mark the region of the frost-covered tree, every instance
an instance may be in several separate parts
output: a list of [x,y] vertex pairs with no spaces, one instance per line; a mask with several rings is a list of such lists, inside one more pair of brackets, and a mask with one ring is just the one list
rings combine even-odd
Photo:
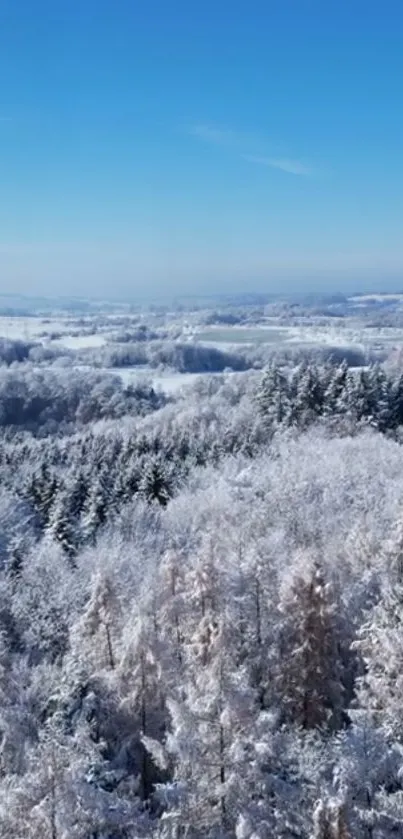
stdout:
[[[402,810],[398,802],[402,792],[402,773],[403,757],[401,748],[389,744],[383,732],[373,726],[370,715],[361,711],[351,711],[352,724],[336,741],[333,781],[336,790],[344,802],[345,810],[352,835],[358,839],[389,839],[400,834],[403,825]],[[391,803],[394,799],[396,804],[393,814]],[[390,795],[388,814],[385,805]]]
[[[402,716],[399,704],[401,631],[403,451],[398,441],[403,409],[401,380],[381,365],[358,371],[321,352],[280,351],[274,363],[266,347],[224,355],[170,344],[149,346],[142,340],[142,358],[186,368],[257,364],[259,370],[199,379],[193,388],[164,399],[148,384],[125,388],[118,377],[75,371],[74,352],[62,361],[70,369],[50,371],[53,348],[41,348],[34,364],[48,369],[0,372],[0,835],[12,839],[319,839],[392,839],[402,833]],[[139,362],[138,349],[126,342],[78,353],[78,365]]]
[[71,839],[87,839],[94,836],[105,839],[113,835],[121,837],[128,835],[126,831],[132,829],[137,820],[140,827],[142,818],[137,802],[123,799],[115,792],[111,792],[96,784],[93,770],[99,759],[99,751],[84,730],[78,729],[73,737],[67,737],[53,724],[48,724],[42,730],[38,742],[31,750],[26,771],[23,776],[12,776],[9,783],[1,787],[2,797],[0,808],[0,827],[2,835],[15,839]]
[[366,621],[359,630],[355,648],[363,658],[365,672],[358,682],[358,703],[373,716],[374,724],[381,727],[391,739],[397,738],[403,745],[403,715],[400,698],[403,682],[403,659],[402,655],[403,633],[403,587],[402,583],[392,586],[387,585],[383,588],[380,601],[371,611]]
[[59,493],[56,501],[50,511],[47,525],[45,531],[49,538],[56,542],[70,559],[73,560],[80,542],[79,525],[74,519],[71,512],[69,500],[65,495]]
[[160,780],[145,745],[149,739],[163,741],[167,717],[165,689],[164,664],[169,668],[169,661],[165,661],[164,646],[159,640],[152,622],[146,617],[138,616],[127,624],[122,641],[122,652],[118,672],[121,706],[132,721],[132,749],[134,750],[139,782],[139,794],[143,800],[149,800],[153,792],[155,783]]
[[174,768],[173,781],[180,790],[180,803],[172,812],[168,811],[166,818],[182,830],[188,825],[193,835],[214,835],[234,829],[238,812],[233,788],[231,751],[249,728],[255,713],[255,696],[248,683],[245,671],[241,668],[232,669],[225,640],[227,631],[221,622],[203,637],[203,643],[190,646],[186,663],[187,675],[173,698],[169,699],[167,703],[171,718],[165,742],[167,758]]
[[343,804],[337,801],[319,800],[315,807],[313,819],[314,823],[313,831],[311,835],[311,839],[350,839],[350,834],[347,825]]
[[348,371],[348,366],[345,360],[331,372],[329,382],[324,393],[324,413],[331,416],[334,414],[342,414],[346,412],[346,391]]
[[285,373],[273,362],[265,372],[256,395],[257,404],[266,422],[276,425],[284,423],[289,417],[290,412],[289,391],[288,379]]
[[383,553],[384,576],[378,600],[370,609],[358,630],[354,648],[361,656],[364,667],[364,672],[357,682],[357,697],[360,708],[365,710],[372,718],[375,726],[379,726],[391,741],[396,739],[403,744],[403,715],[400,702],[400,694],[403,684],[402,670],[403,666],[402,644],[403,640],[403,544],[402,523],[400,517],[390,538],[385,541]]
[[154,459],[146,462],[139,486],[139,490],[144,497],[149,501],[158,501],[162,506],[166,506],[168,502],[170,494],[170,489],[167,469],[160,459]]
[[83,508],[82,519],[82,530],[84,538],[90,543],[94,544],[99,530],[106,522],[111,511],[110,484],[110,479],[105,470],[101,470],[95,478],[90,490]]
[[74,654],[80,658],[85,657],[88,661],[90,666],[96,670],[104,668],[114,670],[117,664],[116,655],[116,642],[121,630],[121,604],[110,576],[98,570],[92,577],[88,601],[82,614],[77,622],[72,628],[70,640]]
[[307,562],[285,583],[280,603],[281,622],[278,673],[277,683],[285,719],[307,729],[324,727],[334,731],[342,724],[343,699],[342,666],[340,655],[340,641],[335,617],[336,605],[330,585],[326,581],[320,564]]

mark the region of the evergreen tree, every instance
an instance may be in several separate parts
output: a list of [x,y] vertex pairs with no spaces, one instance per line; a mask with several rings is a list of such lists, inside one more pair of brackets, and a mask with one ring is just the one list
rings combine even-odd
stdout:
[[291,404],[291,423],[296,425],[301,428],[306,427],[316,420],[322,411],[324,397],[318,368],[311,364],[304,364],[297,368],[292,376],[291,385],[291,391],[292,395]]
[[94,483],[91,487],[83,510],[82,521],[82,528],[84,539],[93,544],[95,543],[99,529],[106,524],[107,519],[111,509],[109,483],[109,478],[104,470],[101,470],[98,475]]
[[56,501],[49,513],[48,523],[45,531],[49,537],[59,544],[67,556],[72,560],[76,555],[80,540],[79,527],[78,522],[73,519],[70,508],[70,500],[63,491],[59,491]]
[[167,505],[170,495],[170,490],[169,481],[166,468],[160,459],[150,459],[145,465],[139,488],[143,496],[149,501],[157,500],[163,506]]
[[74,477],[72,481],[68,483],[66,490],[69,497],[68,506],[72,518],[78,522],[82,513],[85,508],[89,492],[89,482],[83,470],[79,469],[77,474],[74,468],[73,473]]
[[368,372],[367,383],[368,381],[368,409],[375,427],[384,432],[391,427],[392,421],[392,406],[391,385],[384,371],[379,364],[375,364]]
[[392,380],[390,393],[391,409],[390,423],[392,428],[396,429],[403,425],[403,373]]
[[288,381],[286,376],[276,364],[273,362],[265,372],[260,384],[256,397],[258,407],[268,425],[278,425],[287,421],[290,411],[288,385]]
[[37,472],[33,477],[27,492],[28,496],[32,501],[39,520],[39,524],[42,529],[46,527],[49,518],[49,514],[58,489],[58,483],[55,475],[52,475],[45,461]]
[[368,379],[368,374],[366,370],[361,370],[357,373],[351,373],[347,378],[346,401],[346,406],[348,414],[356,423],[367,422],[372,420],[370,395],[370,387]]
[[344,360],[341,364],[336,367],[331,373],[329,382],[325,390],[324,397],[324,414],[332,416],[335,414],[344,414],[346,411],[346,391],[348,372],[348,363]]

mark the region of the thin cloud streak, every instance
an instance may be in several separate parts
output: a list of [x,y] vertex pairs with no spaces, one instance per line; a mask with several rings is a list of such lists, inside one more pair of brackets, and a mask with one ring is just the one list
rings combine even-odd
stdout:
[[235,139],[236,142],[236,134],[229,130],[218,128],[204,124],[197,124],[189,127],[189,133],[194,136],[209,143],[220,145],[232,145]]
[[[312,167],[296,159],[268,156],[263,154],[266,143],[256,135],[246,134],[204,123],[199,123],[188,127],[188,134],[204,142],[238,152],[241,158],[251,163],[276,169],[298,176],[312,176],[316,173]],[[254,152],[245,153],[245,148],[253,148]]]
[[222,146],[241,152],[245,151],[245,148],[253,149],[255,154],[263,153],[266,145],[260,136],[255,134],[233,130],[229,128],[224,128],[206,123],[197,123],[187,127],[187,133],[191,136],[195,137],[209,144]]
[[242,155],[243,159],[249,162],[264,166],[281,170],[287,173],[299,176],[309,176],[314,174],[314,170],[310,167],[297,160],[285,158],[279,158],[263,157],[252,155]]

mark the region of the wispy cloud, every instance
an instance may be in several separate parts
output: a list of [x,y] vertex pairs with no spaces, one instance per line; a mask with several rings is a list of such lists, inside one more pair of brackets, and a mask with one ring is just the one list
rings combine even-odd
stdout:
[[297,159],[275,156],[264,154],[268,146],[267,141],[256,135],[239,132],[226,128],[222,128],[205,123],[193,124],[188,129],[189,134],[207,143],[224,147],[237,152],[243,160],[259,165],[277,169],[298,176],[313,176],[316,171],[312,166]]
[[230,128],[217,126],[206,123],[198,123],[189,126],[187,130],[190,135],[209,144],[223,146],[241,153],[247,150],[257,154],[263,154],[268,145],[256,134],[234,130]]
[[236,133],[230,130],[220,128],[204,124],[198,124],[190,126],[189,131],[191,135],[209,143],[220,145],[232,145],[237,142],[237,137]]
[[309,176],[314,174],[314,169],[298,160],[285,158],[259,157],[261,156],[249,155],[247,154],[242,156],[246,161],[260,165],[273,168],[278,169],[291,174],[301,176]]

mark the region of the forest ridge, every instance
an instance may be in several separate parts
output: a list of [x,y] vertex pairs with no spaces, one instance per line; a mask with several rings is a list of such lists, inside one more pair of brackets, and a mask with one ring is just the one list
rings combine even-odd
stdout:
[[[398,350],[380,355],[378,337],[372,362],[351,366],[352,355],[300,348],[225,347],[210,355],[209,341],[186,340],[189,320],[224,322],[236,337],[240,316],[258,328],[257,315],[229,306],[218,315],[186,312],[145,317],[147,326],[126,322],[118,337],[86,352],[82,347],[83,335],[93,342],[94,328],[75,326],[81,346],[70,350],[58,339],[3,338],[0,377],[0,834],[3,839],[216,839],[393,839],[403,831],[403,720],[401,698],[403,591],[403,371]],[[174,372],[188,384],[172,392],[157,384],[151,358],[169,348],[168,359],[199,366],[198,373]],[[97,353],[126,352],[131,361],[139,345],[149,366],[128,380],[97,365]],[[240,362],[236,373],[220,356]],[[333,316],[321,313],[330,331]]]

